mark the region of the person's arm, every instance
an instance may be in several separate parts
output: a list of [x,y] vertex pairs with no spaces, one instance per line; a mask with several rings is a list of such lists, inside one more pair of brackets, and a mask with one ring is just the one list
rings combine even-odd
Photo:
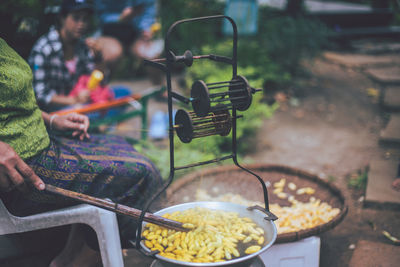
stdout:
[[78,95],[74,96],[67,96],[54,94],[51,99],[50,102],[52,104],[60,106],[66,106],[78,104],[82,104],[87,103],[90,96],[90,92],[86,91],[81,91]]
[[52,104],[60,106],[64,106],[73,105],[79,103],[76,97],[53,94],[48,104]]
[[85,115],[74,113],[67,114],[65,115],[49,114],[45,112],[42,112],[42,117],[46,125],[50,130],[67,131],[72,131],[72,136],[77,137],[81,140],[87,138],[91,138],[87,131],[89,127],[89,118]]
[[76,96],[76,97],[60,95],[49,85],[48,78],[48,66],[46,69],[46,57],[39,49],[34,47],[29,58],[28,62],[32,70],[33,78],[33,87],[38,101],[46,105],[53,104],[53,105],[64,106],[72,105],[80,103],[86,103],[87,98]]
[[34,172],[19,156],[9,144],[0,141],[0,190],[7,192],[12,190],[16,188],[21,191],[25,192],[27,189],[26,182],[32,183],[35,188],[42,191],[45,187],[44,183]]
[[130,21],[135,17],[141,14],[145,8],[143,4],[139,4],[141,5],[132,6],[128,6],[123,9],[120,15],[119,20],[121,22],[122,22],[126,23]]

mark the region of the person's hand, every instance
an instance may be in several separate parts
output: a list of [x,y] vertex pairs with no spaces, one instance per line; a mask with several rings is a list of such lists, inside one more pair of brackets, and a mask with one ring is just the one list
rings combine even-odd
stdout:
[[96,39],[91,37],[89,37],[85,39],[85,43],[89,48],[98,51],[96,50],[100,50],[100,47]]
[[132,7],[128,7],[124,8],[120,15],[119,20],[122,22],[126,22],[133,18],[134,16],[134,8]]
[[89,125],[89,118],[85,115],[80,114],[76,113],[71,113],[69,114],[57,116],[54,117],[51,123],[51,128],[57,130],[61,131],[65,131],[72,130],[72,136],[74,137],[78,137],[81,141],[85,138],[90,138],[90,136],[87,132]]
[[30,182],[33,186],[39,190],[43,190],[45,186],[43,182],[34,172],[19,156],[14,150],[11,146],[6,143],[0,141],[0,190],[8,192],[16,188],[23,192],[27,191],[26,181]]
[[90,98],[90,91],[88,90],[84,90],[80,91],[76,97],[76,100],[78,104],[84,104],[88,102]]
[[89,37],[85,39],[85,43],[89,49],[93,52],[95,58],[99,58],[103,55],[101,53],[102,49],[101,42],[97,41],[99,40],[91,37]]
[[142,13],[144,9],[144,6],[142,5],[137,5],[139,6],[132,7],[128,7],[124,8],[120,15],[119,20],[122,22],[127,22],[132,19],[136,16]]

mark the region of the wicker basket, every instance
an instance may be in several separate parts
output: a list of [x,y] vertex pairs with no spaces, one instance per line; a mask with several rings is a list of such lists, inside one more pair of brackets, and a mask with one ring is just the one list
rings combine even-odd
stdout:
[[[219,194],[231,193],[238,194],[249,200],[263,202],[262,188],[258,180],[253,176],[243,171],[235,165],[221,166],[214,168],[197,171],[180,178],[170,185],[167,191],[168,206],[174,205],[186,202],[196,201],[195,196],[197,189],[201,188],[215,196]],[[311,236],[318,235],[333,228],[341,222],[347,213],[348,208],[344,197],[341,191],[334,185],[322,179],[316,175],[294,168],[280,165],[258,164],[244,166],[260,176],[265,182],[269,181],[271,184],[278,181],[282,178],[286,178],[287,182],[293,182],[299,187],[313,187],[316,191],[313,196],[329,204],[333,207],[340,209],[340,212],[330,221],[312,228],[278,235],[275,243],[280,243],[296,241]],[[269,203],[276,203],[282,206],[291,204],[285,199],[278,199],[272,192],[271,186],[268,189]],[[308,201],[309,195],[300,195],[295,198],[301,201]]]

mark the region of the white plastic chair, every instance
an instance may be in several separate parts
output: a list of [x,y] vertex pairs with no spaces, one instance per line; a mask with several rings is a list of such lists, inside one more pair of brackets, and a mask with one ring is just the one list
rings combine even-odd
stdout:
[[115,213],[90,205],[84,204],[57,210],[24,217],[13,216],[8,211],[0,199],[0,235],[25,232],[47,228],[78,223],[86,224],[93,228],[97,235],[102,261],[104,267],[123,267],[123,260],[118,227]]

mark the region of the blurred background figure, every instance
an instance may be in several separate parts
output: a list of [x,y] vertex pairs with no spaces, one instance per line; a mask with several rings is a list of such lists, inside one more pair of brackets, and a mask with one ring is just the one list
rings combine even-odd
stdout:
[[[138,66],[143,59],[150,59],[158,57],[163,52],[163,41],[154,38],[154,34],[160,30],[160,24],[156,22],[157,6],[155,0],[127,0],[123,1],[101,0],[95,0],[95,7],[98,19],[98,23],[99,29],[94,33],[92,37],[86,39],[86,44],[101,55],[103,62],[109,70],[114,69],[121,58],[126,53],[132,56]],[[154,84],[160,84],[160,75],[152,71],[149,77]]]
[[57,25],[51,27],[47,33],[38,39],[31,51],[28,61],[33,73],[33,85],[38,102],[41,108],[46,111],[51,111],[75,104],[88,102],[90,98],[90,92],[87,90],[80,90],[79,94],[69,95],[82,75],[90,75],[95,68],[94,55],[81,39],[87,31],[89,26],[89,22],[94,11],[93,6],[87,0],[64,0],[61,6]]

